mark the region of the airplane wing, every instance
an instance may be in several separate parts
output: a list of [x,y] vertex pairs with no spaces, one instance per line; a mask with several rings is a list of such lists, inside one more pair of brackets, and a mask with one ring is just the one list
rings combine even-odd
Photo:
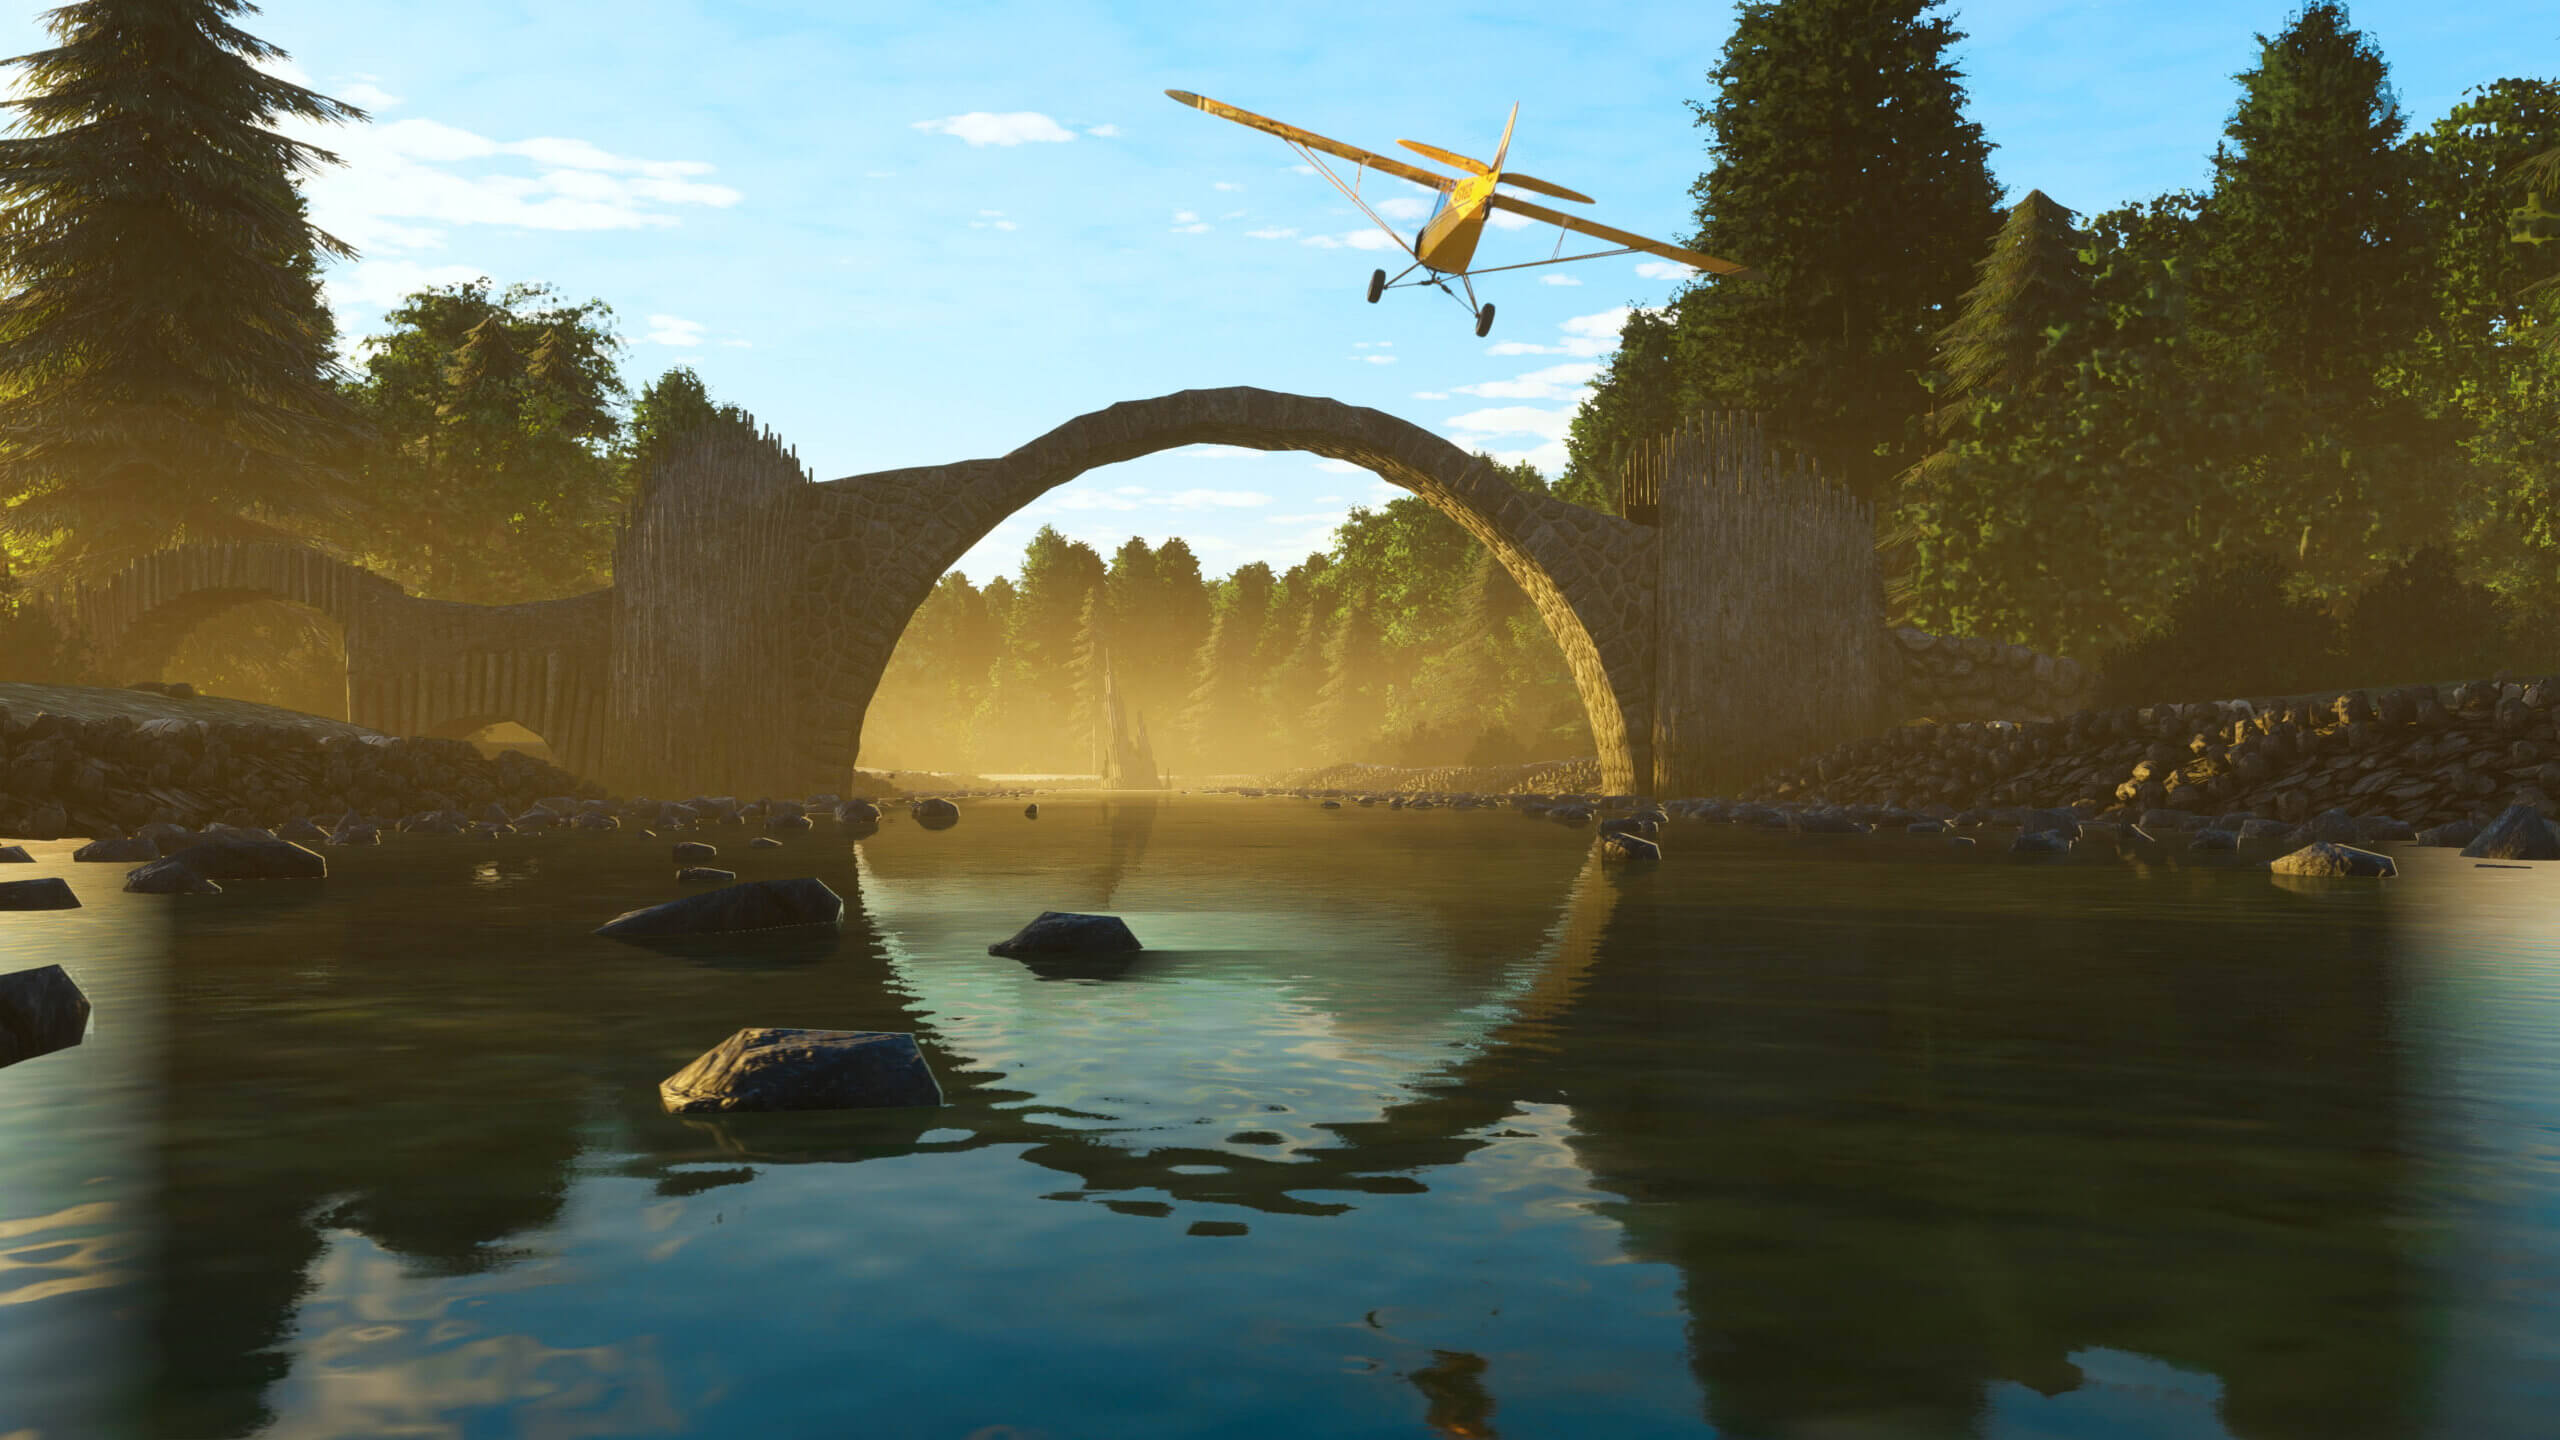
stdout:
[[1354,162],[1435,190],[1448,191],[1459,181],[1351,146],[1294,126],[1185,91],[1166,90],[1169,97],[1210,114],[1275,135],[1299,145]]
[[1532,204],[1498,192],[1487,196],[1488,204],[1575,232],[1586,234],[1717,274],[1748,278],[1757,273],[1749,267]]

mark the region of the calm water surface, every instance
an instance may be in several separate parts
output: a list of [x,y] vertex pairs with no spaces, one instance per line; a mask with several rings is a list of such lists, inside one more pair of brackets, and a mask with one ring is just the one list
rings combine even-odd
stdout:
[[[326,883],[235,884],[223,897],[134,897],[54,844],[15,874],[70,874],[89,909],[0,918],[0,969],[61,962],[98,1005],[87,1044],[0,1072],[0,1440],[196,1437],[1336,1437],[2448,1437],[2560,1435],[2560,867],[2482,870],[2446,851],[2404,851],[2397,882],[2300,884],[2233,866],[1960,859],[1914,836],[1805,838],[1677,823],[1659,869],[1623,876],[1589,863],[1586,835],[1500,813],[1320,811],[1303,801],[1049,796],[1036,823],[990,803],[941,834],[898,820],[858,846],[822,833],[768,852],[713,834],[744,877],[821,876],[849,901],[838,940],[668,955],[590,938],[602,918],[675,893],[662,839],[561,835],[333,851]],[[949,1095],[941,1110],[701,1119],[662,1114],[655,1082],[749,1024],[914,1031]],[[984,951],[1044,907],[1118,912],[1150,947],[1120,974],[1047,975]]]

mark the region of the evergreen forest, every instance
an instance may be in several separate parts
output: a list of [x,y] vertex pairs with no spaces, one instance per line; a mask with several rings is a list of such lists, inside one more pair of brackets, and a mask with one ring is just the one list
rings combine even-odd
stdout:
[[[2025,644],[2099,667],[2110,699],[2136,701],[2560,670],[2560,198],[2560,80],[2489,73],[2442,116],[2404,114],[2381,49],[2339,3],[2307,3],[2257,39],[2201,186],[2077,214],[2023,176],[1992,179],[1993,141],[1968,114],[1956,14],[1939,0],[1746,0],[1691,109],[1703,156],[1687,245],[1755,265],[1752,279],[1699,279],[1629,321],[1572,428],[1561,474],[1508,466],[1511,483],[1612,510],[1619,458],[1699,410],[1743,409],[1875,507],[1890,623]],[[555,277],[421,289],[356,344],[343,344],[319,278],[349,248],[311,223],[299,182],[335,157],[277,126],[366,124],[363,111],[277,77],[242,0],[78,0],[50,13],[52,48],[19,58],[0,193],[0,679],[113,682],[40,595],[181,540],[288,538],[329,550],[436,599],[507,604],[604,585],[623,503],[670,443],[707,416],[746,413],[683,367],[633,377],[613,312]],[[1089,771],[1101,661],[1172,773],[1227,773],[1356,760],[1396,764],[1501,763],[1590,753],[1579,702],[1536,613],[1488,553],[1424,501],[1353,510],[1325,552],[1211,578],[1180,538],[1100,551],[1044,528],[1008,576],[948,575],[913,619],[867,720],[863,765],[1015,772]],[[253,601],[204,624],[172,673],[209,691],[331,713],[344,663],[334,626],[291,605]]]

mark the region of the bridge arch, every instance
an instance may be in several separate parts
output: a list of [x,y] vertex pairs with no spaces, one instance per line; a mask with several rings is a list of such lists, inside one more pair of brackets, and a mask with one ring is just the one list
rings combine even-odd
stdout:
[[345,633],[348,653],[355,654],[364,602],[378,593],[401,594],[398,585],[305,545],[276,542],[179,546],[138,558],[100,584],[76,586],[68,597],[70,611],[114,681],[158,672],[197,625],[241,603],[276,598],[309,607],[337,622]]
[[1049,491],[1105,465],[1194,444],[1303,451],[1361,466],[1430,502],[1487,547],[1529,597],[1562,651],[1584,703],[1608,788],[1629,791],[1650,778],[1655,538],[1652,528],[1512,486],[1484,461],[1429,431],[1383,412],[1327,399],[1233,386],[1124,402],[1068,421],[1000,458],[853,476],[807,488],[812,542],[805,568],[814,592],[843,597],[824,612],[801,618],[815,685],[802,742],[818,779],[849,774],[867,707],[905,624],[943,574],[998,523]]

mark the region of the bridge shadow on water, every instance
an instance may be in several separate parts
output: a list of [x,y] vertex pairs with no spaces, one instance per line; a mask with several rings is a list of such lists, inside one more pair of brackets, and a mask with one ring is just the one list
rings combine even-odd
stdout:
[[[2423,1382],[2415,1273],[2394,1220],[2408,1186],[2388,961],[2379,938],[2239,962],[2168,920],[2021,914],[2001,955],[1909,942],[1828,905],[1713,902],[1657,872],[1562,871],[1544,934],[1524,938],[1518,911],[1432,902],[1453,948],[1517,971],[1481,1037],[1370,1120],[1324,1122],[1326,1144],[1266,1160],[1227,1149],[1136,1145],[1091,1114],[1060,1114],[939,1032],[889,895],[930,875],[918,852],[878,844],[823,874],[849,901],[839,938],[759,962],[751,947],[684,957],[583,942],[493,968],[366,906],[180,907],[170,953],[182,958],[254,923],[259,949],[169,981],[153,1335],[158,1357],[143,1434],[244,1437],[275,1421],[267,1396],[296,1362],[295,1309],[333,1235],[357,1232],[422,1276],[492,1273],[534,1256],[582,1180],[611,1173],[681,1198],[747,1183],[766,1170],[1005,1146],[1066,1182],[1051,1198],[1155,1214],[1189,1202],[1316,1217],[1429,1190],[1531,1104],[1569,1108],[1572,1146],[1631,1258],[1677,1268],[1704,1419],[1731,1436],[1981,1434],[1991,1397],[2105,1389],[2091,1354],[2124,1351],[2212,1377],[2202,1401],[2231,1436],[2317,1440],[2414,1434]],[[654,1085],[735,1027],[775,1022],[915,1032],[950,1101],[943,1110],[801,1116],[667,1117]],[[550,913],[549,884],[608,892],[561,839],[507,857],[406,846],[403,894],[470,881],[485,924]],[[1072,905],[1108,905],[1163,837],[1155,806],[1133,801],[1093,820]],[[1487,1434],[1503,1376],[1480,1357],[1445,1351],[1412,1377],[1442,1434]],[[1180,984],[1180,953],[1112,982]],[[2153,930],[2146,967],[2125,968],[2126,930]]]

